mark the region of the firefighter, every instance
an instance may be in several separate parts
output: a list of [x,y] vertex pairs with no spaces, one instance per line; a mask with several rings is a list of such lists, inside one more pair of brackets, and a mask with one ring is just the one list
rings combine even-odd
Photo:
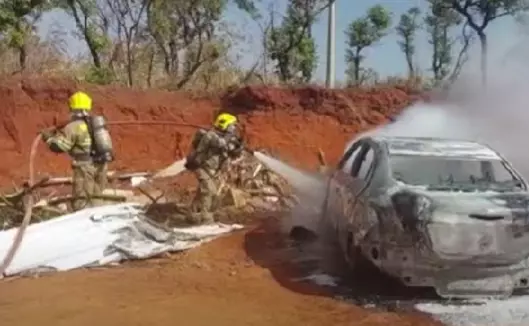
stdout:
[[[94,151],[94,144],[97,140],[101,140],[101,132],[106,132],[105,137],[107,143],[103,145],[111,149],[111,145],[110,136],[106,130],[94,125],[93,120],[90,116],[90,112],[92,108],[92,100],[89,95],[83,92],[76,92],[69,98],[70,120],[65,126],[57,130],[45,130],[41,131],[42,138],[46,143],[51,151],[58,153],[68,153],[72,161],[71,164],[73,174],[72,181],[72,194],[73,196],[72,207],[74,211],[102,204],[101,199],[92,197],[101,195],[107,184],[107,164],[110,160],[106,156]],[[94,133],[98,136],[95,140]]]
[[189,222],[196,224],[209,224],[214,222],[212,211],[218,195],[221,170],[227,164],[229,159],[236,159],[241,157],[244,148],[241,140],[237,133],[237,118],[233,115],[226,113],[221,113],[215,120],[212,128],[208,130],[200,129],[196,132],[192,141],[190,152],[186,158],[186,168],[194,173],[198,181],[198,186],[196,194],[191,207],[193,214],[191,214]]

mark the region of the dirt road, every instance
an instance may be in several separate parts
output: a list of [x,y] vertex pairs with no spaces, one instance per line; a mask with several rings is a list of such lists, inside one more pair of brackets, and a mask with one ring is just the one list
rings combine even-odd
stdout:
[[330,291],[312,284],[294,281],[299,271],[288,261],[288,257],[280,254],[284,244],[283,238],[276,230],[276,225],[271,218],[268,222],[220,239],[188,252],[154,260],[129,263],[118,267],[99,270],[82,270],[45,276],[35,279],[20,279],[0,283],[0,320],[3,325],[16,326],[53,325],[57,326],[130,325],[252,325],[366,325],[419,326],[438,325],[424,316],[371,311],[332,298]]

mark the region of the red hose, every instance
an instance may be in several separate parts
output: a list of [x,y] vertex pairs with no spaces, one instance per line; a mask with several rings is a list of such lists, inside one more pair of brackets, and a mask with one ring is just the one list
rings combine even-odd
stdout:
[[[24,235],[26,229],[31,221],[33,204],[33,196],[29,193],[27,196],[27,201],[25,204],[25,211],[22,223],[18,228],[17,232],[9,249],[0,266],[0,276],[5,276],[5,273],[15,256],[22,242]],[[159,121],[155,120],[149,121],[128,121],[124,120],[122,121],[110,121],[106,123],[109,125],[170,125],[183,127],[202,128],[202,126],[192,124],[182,123],[171,121]],[[39,144],[41,141],[40,133],[33,141],[30,152],[29,163],[29,177],[28,186],[30,187],[34,185],[34,162]]]

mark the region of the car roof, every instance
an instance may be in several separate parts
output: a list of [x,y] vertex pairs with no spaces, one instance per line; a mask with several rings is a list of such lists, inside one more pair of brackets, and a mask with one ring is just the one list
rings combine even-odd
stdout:
[[497,160],[504,160],[501,156],[488,146],[477,142],[464,140],[439,138],[413,137],[396,137],[372,136],[371,138],[375,141],[386,144],[390,155],[426,156],[452,157]]

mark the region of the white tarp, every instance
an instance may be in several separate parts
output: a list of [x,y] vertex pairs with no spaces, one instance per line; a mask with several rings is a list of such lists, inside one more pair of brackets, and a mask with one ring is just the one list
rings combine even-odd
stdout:
[[[239,225],[228,225],[220,224],[167,230],[148,222],[145,218],[140,205],[134,202],[86,209],[47,221],[31,225],[27,228],[23,240],[17,253],[4,276],[12,276],[20,274],[29,274],[41,271],[64,271],[81,267],[98,266],[130,259],[139,259],[151,257],[164,252],[185,250],[224,234],[243,227]],[[16,229],[0,232],[0,259],[4,258],[11,245],[15,235]]]

